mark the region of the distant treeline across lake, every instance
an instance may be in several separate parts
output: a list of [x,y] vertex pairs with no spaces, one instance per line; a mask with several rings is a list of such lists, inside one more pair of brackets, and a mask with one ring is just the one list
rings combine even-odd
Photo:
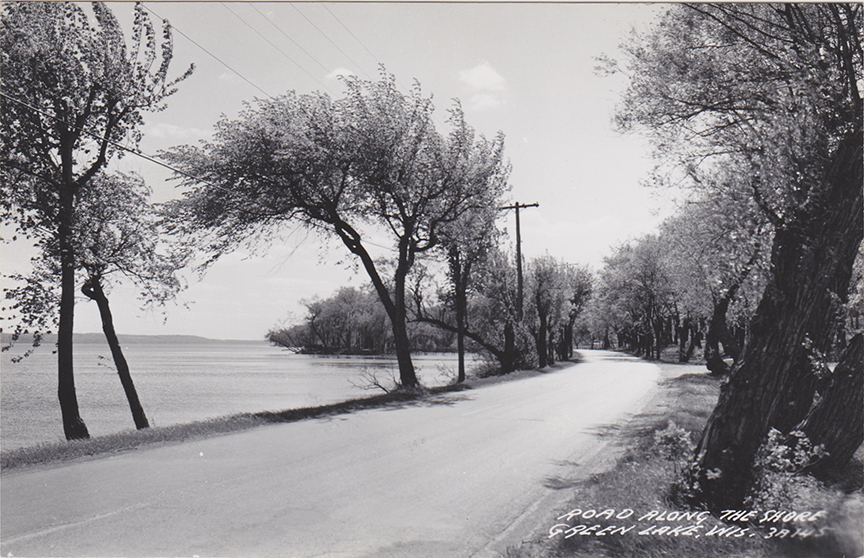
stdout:
[[[398,378],[396,359],[388,356],[335,356],[301,355],[270,345],[265,341],[220,341],[188,336],[120,336],[139,396],[152,427],[184,423],[239,413],[316,406],[374,394],[354,386],[364,384],[363,374],[370,372],[389,382],[391,372]],[[0,356],[0,448],[7,450],[44,443],[64,440],[57,395],[57,361],[53,339],[49,338],[32,354],[16,363],[12,360],[30,348],[30,340],[22,340]],[[135,428],[132,417],[107,345],[100,334],[76,335],[75,344],[75,377],[81,415],[93,437]],[[421,354],[413,357],[424,385],[438,385],[448,382],[456,367],[456,354]],[[2,342],[9,344],[5,334]]]

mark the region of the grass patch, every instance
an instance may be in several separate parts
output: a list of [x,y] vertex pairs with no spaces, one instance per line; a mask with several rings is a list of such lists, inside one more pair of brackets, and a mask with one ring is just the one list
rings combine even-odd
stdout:
[[[506,549],[505,558],[684,558],[854,558],[862,555],[862,528],[864,516],[860,483],[840,482],[828,485],[806,477],[806,490],[797,501],[775,503],[778,509],[798,512],[825,510],[823,519],[812,523],[757,523],[767,510],[757,510],[756,521],[724,522],[706,512],[682,509],[674,503],[674,487],[693,452],[693,448],[719,395],[720,379],[710,377],[701,367],[658,363],[663,370],[663,379],[657,394],[642,413],[610,430],[625,449],[613,468],[574,486],[570,506],[557,512],[541,540]],[[825,528],[821,534],[792,539],[790,534],[777,538],[783,528]],[[861,479],[862,461],[856,460],[850,465],[849,478]]]
[[451,397],[441,397],[446,393],[466,390],[471,388],[463,384],[413,390],[397,390],[389,393],[316,407],[239,414],[191,423],[123,432],[77,441],[48,443],[0,453],[0,471],[5,472],[28,466],[57,464],[79,459],[121,452],[159,444],[184,442],[216,435],[234,433],[269,424],[290,422],[345,414],[371,408],[396,408],[418,405],[454,404],[455,400]]

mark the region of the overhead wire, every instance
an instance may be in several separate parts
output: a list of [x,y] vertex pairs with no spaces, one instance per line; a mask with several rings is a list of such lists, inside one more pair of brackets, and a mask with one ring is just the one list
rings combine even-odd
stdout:
[[328,8],[327,5],[322,3],[321,6],[352,36],[376,62],[376,63],[381,64],[380,59],[368,48],[366,46],[342,21],[339,17]]
[[303,67],[289,55],[285,52],[248,22],[241,16],[233,10],[224,2],[220,2],[221,5],[244,24],[291,62],[315,81],[332,93],[334,92],[324,83]]
[[[239,72],[225,62],[175,26],[171,25],[172,29],[191,42],[203,51],[216,60],[250,85],[268,97],[273,99],[273,96]],[[169,22],[145,4],[141,5],[149,12],[167,24]]]
[[[354,39],[376,62],[380,67],[384,67],[384,65],[380,58],[375,55],[351,30],[333,11],[328,8],[326,4],[322,3],[321,5]],[[401,84],[397,79],[395,83],[405,91],[410,91],[410,89]]]
[[343,50],[323,31],[308,17],[292,3],[288,4],[298,13],[329,42],[341,53],[370,80],[375,81],[363,68],[360,64],[355,61]]
[[320,67],[329,74],[331,70],[325,66],[314,56],[304,48],[279,26],[269,18],[266,14],[259,10],[255,4],[251,2],[245,3],[261,15],[272,26],[314,61]]

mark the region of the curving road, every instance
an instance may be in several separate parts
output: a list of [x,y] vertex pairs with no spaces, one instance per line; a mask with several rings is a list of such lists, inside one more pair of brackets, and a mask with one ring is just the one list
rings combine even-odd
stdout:
[[489,556],[528,525],[545,522],[554,478],[569,478],[603,448],[594,428],[616,421],[637,410],[660,376],[657,366],[612,352],[584,351],[582,363],[476,389],[437,396],[428,401],[330,418],[275,425],[204,440],[142,450],[50,468],[14,471],[0,478],[0,553],[4,556],[392,556],[406,557]]

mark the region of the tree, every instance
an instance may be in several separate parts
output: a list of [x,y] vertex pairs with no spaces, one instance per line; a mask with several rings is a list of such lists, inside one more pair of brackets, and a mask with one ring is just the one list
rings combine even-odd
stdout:
[[158,214],[148,200],[150,192],[140,177],[120,174],[108,175],[100,173],[84,187],[80,194],[74,220],[76,259],[87,276],[80,291],[97,304],[105,337],[111,351],[137,429],[148,428],[149,424],[133,383],[129,368],[114,327],[114,322],[105,288],[116,275],[129,280],[141,289],[141,298],[148,305],[162,305],[174,297],[183,286],[175,273],[189,260],[189,251],[181,246],[166,243],[157,228]]
[[669,324],[675,311],[674,293],[668,271],[663,257],[665,248],[661,239],[654,235],[649,235],[618,248],[614,254],[604,260],[604,267],[600,273],[598,300],[601,311],[609,316],[619,344],[632,350],[637,354],[659,359],[661,350],[671,339]]
[[[336,101],[321,93],[301,95],[292,92],[275,99],[259,101],[233,121],[224,118],[217,126],[215,140],[202,148],[179,147],[166,155],[175,165],[199,179],[183,178],[192,189],[181,202],[172,205],[179,228],[209,243],[205,248],[212,260],[246,240],[274,231],[281,223],[296,222],[337,237],[361,262],[390,318],[402,386],[409,389],[418,385],[410,354],[410,342],[406,326],[406,279],[417,257],[439,245],[442,228],[473,208],[481,206],[505,169],[502,135],[491,141],[483,139],[462,143],[457,136],[442,136],[433,128],[431,100],[423,97],[418,85],[408,96],[398,91],[393,75],[384,75],[378,83],[346,78],[347,94]],[[378,228],[391,236],[394,247],[392,276],[388,280],[366,247],[368,230]],[[473,149],[487,153],[488,173],[471,181],[463,180],[463,161],[471,161]]]
[[[862,6],[855,4],[696,4],[671,8],[650,35],[629,42],[627,67],[632,79],[621,109],[620,122],[626,128],[637,124],[650,132],[663,159],[690,174],[705,175],[717,168],[733,169],[774,229],[767,285],[748,329],[747,341],[700,439],[689,485],[696,500],[714,510],[740,507],[752,483],[752,459],[772,428],[788,434],[804,419],[814,402],[833,392],[817,393],[820,384],[811,362],[830,348],[838,310],[847,298],[855,255],[862,240],[862,99],[858,87],[862,78]],[[825,443],[830,454],[835,440],[812,440],[813,444]]]
[[[455,147],[450,154],[456,159],[450,164],[461,172],[461,180],[465,182],[487,181],[490,186],[485,193],[487,198],[441,229],[439,251],[446,260],[450,290],[444,298],[453,309],[455,324],[451,325],[441,319],[433,322],[439,327],[456,333],[458,359],[457,382],[465,381],[465,339],[468,328],[468,300],[469,290],[472,286],[473,273],[500,235],[495,226],[501,196],[505,190],[508,170],[501,167],[495,153],[485,148],[487,142],[474,143],[475,132],[464,120],[461,106],[457,103],[451,113],[451,120],[454,128],[450,135],[450,143]],[[422,304],[417,305],[418,320],[430,322],[430,318],[424,315]],[[460,148],[466,146],[475,146],[471,149]]]
[[175,91],[175,85],[190,74],[192,68],[172,82],[166,78],[172,56],[171,26],[164,24],[162,45],[157,47],[156,33],[142,5],[136,5],[131,48],[127,49],[123,32],[111,11],[101,3],[93,3],[94,26],[83,9],[74,3],[30,3],[16,2],[4,4],[0,36],[0,89],[2,93],[2,142],[0,146],[0,189],[2,221],[14,221],[19,232],[42,242],[56,242],[60,264],[60,289],[58,339],[58,393],[65,435],[70,440],[90,437],[85,424],[79,415],[72,360],[76,260],[74,242],[74,216],[81,190],[103,169],[122,139],[134,146],[140,138],[141,112],[161,109],[163,100]]
[[699,184],[695,194],[674,216],[666,220],[661,227],[660,238],[665,248],[665,265],[672,284],[679,313],[686,314],[679,329],[679,361],[689,361],[687,342],[694,318],[709,323],[705,339],[705,355],[707,368],[715,374],[726,374],[730,369],[723,359],[724,353],[737,361],[741,350],[740,336],[746,322],[752,315],[764,284],[767,262],[765,246],[770,245],[772,230],[769,223],[746,191],[731,178],[722,173],[715,177],[705,177],[710,184]]
[[593,275],[587,267],[581,266],[568,267],[567,267],[566,285],[569,293],[567,315],[567,319],[562,328],[559,352],[559,360],[565,360],[573,357],[574,325],[586,308],[591,298],[593,291]]
[[[73,218],[73,241],[76,265],[86,276],[80,291],[97,303],[105,335],[137,428],[141,429],[149,426],[135,389],[128,366],[116,333],[106,289],[119,279],[129,280],[140,289],[140,298],[144,305],[152,308],[162,306],[174,297],[183,286],[176,272],[184,266],[189,256],[189,250],[166,241],[157,229],[158,212],[148,201],[150,193],[140,176],[99,173],[80,191]],[[7,290],[7,295],[23,324],[42,331],[56,325],[57,278],[60,273],[60,252],[55,238],[44,242],[29,275],[12,277],[25,286]]]
[[583,268],[572,268],[567,264],[547,255],[533,259],[529,264],[528,291],[528,303],[525,310],[525,322],[535,341],[535,347],[540,368],[553,364],[557,355],[564,354],[566,359],[572,345],[572,325],[590,295],[590,277]]

